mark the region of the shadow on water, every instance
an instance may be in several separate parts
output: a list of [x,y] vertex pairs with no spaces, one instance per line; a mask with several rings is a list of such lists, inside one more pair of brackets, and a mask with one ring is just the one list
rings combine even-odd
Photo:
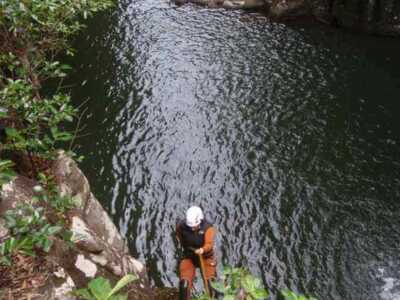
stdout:
[[89,98],[84,122],[90,135],[79,140],[79,152],[87,157],[82,167],[89,178],[94,191],[128,240],[133,253],[148,264],[151,278],[158,286],[177,286],[175,224],[190,204],[199,203],[218,228],[217,249],[221,261],[227,264],[247,266],[273,290],[286,287],[324,299],[395,299],[400,296],[399,252],[400,142],[399,106],[400,82],[400,41],[354,34],[325,27],[275,24],[256,14],[249,15],[239,11],[211,10],[190,6],[179,7],[158,0],[142,1],[121,1],[115,12],[95,18],[75,43],[79,53],[72,62],[78,71],[70,77],[76,85],[73,96],[77,103]]

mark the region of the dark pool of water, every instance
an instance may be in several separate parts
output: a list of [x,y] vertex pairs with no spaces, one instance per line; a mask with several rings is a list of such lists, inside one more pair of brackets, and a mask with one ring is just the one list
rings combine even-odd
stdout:
[[87,157],[82,166],[92,185],[93,190],[128,240],[132,252],[147,263],[152,281],[158,285],[177,285],[175,223],[191,204],[200,204],[218,229],[217,251],[222,263],[249,267],[273,291],[286,287],[324,299],[400,299],[400,96],[400,41],[356,34],[311,24],[306,26],[277,24],[256,13],[206,9],[189,5],[181,7],[159,0],[122,0],[114,12],[94,18],[75,44],[78,52],[72,63],[78,71],[71,76],[74,100],[79,103],[89,98],[83,123],[89,135],[79,139],[79,152]]

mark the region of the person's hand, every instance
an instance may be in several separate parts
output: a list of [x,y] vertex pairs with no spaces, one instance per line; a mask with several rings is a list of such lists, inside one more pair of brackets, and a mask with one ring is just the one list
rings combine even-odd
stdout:
[[198,248],[200,249],[196,249],[195,252],[197,255],[202,255],[204,253],[204,249],[202,248]]

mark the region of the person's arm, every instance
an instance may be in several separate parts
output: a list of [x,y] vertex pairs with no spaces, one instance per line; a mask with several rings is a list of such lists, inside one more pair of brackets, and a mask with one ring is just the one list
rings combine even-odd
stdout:
[[205,233],[204,244],[202,248],[204,253],[211,251],[213,249],[214,243],[215,231],[214,227],[209,227]]

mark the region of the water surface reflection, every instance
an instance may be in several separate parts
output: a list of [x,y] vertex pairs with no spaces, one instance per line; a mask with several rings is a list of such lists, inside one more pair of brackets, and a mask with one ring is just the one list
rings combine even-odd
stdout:
[[218,252],[222,261],[228,264],[249,266],[272,289],[287,287],[325,299],[399,299],[399,182],[400,164],[398,102],[400,91],[400,41],[358,35],[316,26],[289,26],[271,23],[260,15],[233,11],[211,10],[190,6],[177,7],[158,0],[122,0],[116,12],[94,19],[78,42],[79,56],[74,61],[79,71],[71,79],[76,82],[87,80],[86,84],[73,92],[77,102],[89,98],[87,124],[91,136],[80,141],[80,151],[87,157],[83,167],[91,182],[95,193],[112,215],[116,223],[127,238],[133,252],[148,263],[153,281],[159,285],[177,285],[175,246],[173,230],[176,221],[190,204],[200,204],[219,229]]

